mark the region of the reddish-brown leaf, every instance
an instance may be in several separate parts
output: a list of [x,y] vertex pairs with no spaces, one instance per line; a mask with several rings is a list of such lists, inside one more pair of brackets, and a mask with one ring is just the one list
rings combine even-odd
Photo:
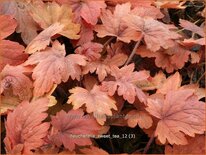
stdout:
[[199,27],[193,23],[191,23],[191,22],[186,20],[180,19],[179,23],[180,21],[180,26],[187,30],[192,31],[194,33],[198,34],[203,37],[205,36],[204,29],[204,28]]
[[174,44],[174,46],[169,48],[166,50],[161,50],[154,52],[150,50],[146,49],[146,47],[142,46],[138,48],[136,53],[140,55],[142,57],[155,58],[155,63],[157,67],[160,67],[164,69],[169,73],[171,73],[175,70],[177,70],[183,68],[185,64],[189,59],[190,51],[189,51],[183,47],[177,44]]
[[72,110],[67,113],[66,112],[62,110],[55,115],[57,116],[52,116],[51,119],[51,123],[53,127],[52,132],[49,138],[50,138],[51,142],[58,146],[59,148],[62,144],[63,146],[71,151],[75,150],[75,144],[80,146],[91,145],[92,143],[90,139],[90,136],[94,136],[98,134],[98,130],[100,130],[100,126],[97,123],[92,117],[88,115],[84,115],[84,112],[81,110]]
[[11,153],[13,151],[17,149],[17,152],[21,152],[27,154],[33,149],[35,149],[43,145],[44,143],[43,137],[44,138],[45,138],[47,134],[49,127],[49,123],[42,123],[43,120],[47,117],[47,113],[43,113],[48,109],[48,99],[44,98],[42,98],[37,100],[30,103],[25,101],[20,104],[14,111],[8,114],[6,124],[6,137],[3,141],[7,144],[6,147],[7,153]]

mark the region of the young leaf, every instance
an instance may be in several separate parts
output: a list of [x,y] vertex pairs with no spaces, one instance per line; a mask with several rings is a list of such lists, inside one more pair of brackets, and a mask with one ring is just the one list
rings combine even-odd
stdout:
[[140,128],[144,128],[147,129],[151,127],[152,126],[152,122],[153,122],[151,117],[147,112],[138,110],[132,110],[130,111],[129,112],[125,117],[126,121],[127,119],[128,126],[134,128],[136,125],[137,127],[137,123],[140,127]]
[[173,90],[175,91],[170,91],[164,96],[160,94],[153,96],[148,99],[147,107],[146,110],[152,115],[159,119],[155,132],[155,136],[157,136],[159,141],[163,144],[165,144],[167,139],[170,144],[185,145],[187,144],[187,140],[184,135],[188,135],[194,138],[195,134],[200,134],[204,133],[205,129],[205,105],[202,101],[198,101],[198,97],[195,95],[193,90],[176,90],[178,91]]
[[99,86],[95,85],[94,86],[90,91],[80,87],[76,87],[68,91],[73,94],[71,96],[70,94],[68,101],[66,102],[73,105],[73,109],[77,109],[84,105],[84,103],[87,109],[86,109],[88,113],[92,113],[93,111],[94,116],[97,120],[99,124],[103,125],[106,120],[106,115],[111,116],[112,116],[112,109],[117,110],[117,108],[115,104],[116,103],[112,98],[108,96],[106,92],[101,91]]
[[[44,112],[48,109],[48,99],[44,98],[42,98],[37,100],[30,103],[26,101],[22,102],[14,111],[9,113],[5,124],[6,126],[6,137],[3,141],[7,144],[6,147],[7,153],[10,153],[16,149],[21,151],[22,153],[29,154],[32,149],[36,149],[44,144],[44,140],[43,139],[47,134],[49,127],[49,123],[42,123],[42,122],[47,116],[48,115]],[[21,150],[16,148],[21,146]]]
[[102,89],[108,92],[109,96],[113,96],[117,90],[118,95],[121,96],[130,103],[134,103],[135,99],[135,96],[139,96],[137,97],[142,101],[144,100],[146,96],[145,95],[142,91],[142,90],[137,87],[136,84],[137,83],[141,81],[146,80],[149,76],[148,72],[144,71],[139,71],[141,72],[134,71],[134,64],[130,64],[130,65],[123,67],[120,70],[118,67],[114,66],[111,67],[111,75],[115,77],[115,81],[103,81],[102,84]]
[[90,135],[94,136],[98,134],[98,130],[100,130],[100,127],[94,119],[88,115],[84,115],[84,112],[81,110],[72,110],[67,113],[66,112],[62,110],[55,115],[57,116],[52,116],[51,119],[51,123],[53,127],[53,132],[49,138],[51,141],[53,143],[59,147],[62,145],[66,148],[72,151],[75,149],[75,144],[80,146],[91,145],[92,143],[89,136]]
[[109,55],[103,60],[101,59],[89,62],[87,64],[84,68],[83,66],[83,74],[88,74],[89,72],[92,73],[96,72],[96,73],[98,76],[99,81],[103,81],[107,75],[111,73],[111,67],[114,66],[118,66],[118,67],[123,65],[126,61],[127,59],[127,55],[126,55],[122,53],[119,53],[117,54],[112,57]]
[[60,84],[62,81],[65,82],[69,79],[70,75],[73,80],[75,79],[79,80],[80,79],[81,71],[81,66],[85,66],[86,64],[86,57],[83,56],[78,54],[71,54],[65,57],[65,53],[66,54],[64,45],[62,45],[57,41],[56,40],[51,48],[49,47],[45,50],[41,52],[37,52],[30,56],[28,60],[26,61],[24,65],[36,65],[36,66],[33,71],[32,77],[35,81],[34,82],[34,96],[37,97],[41,96],[50,91],[54,83],[55,84]]
[[101,56],[100,52],[102,52],[103,47],[104,46],[98,43],[90,42],[88,42],[84,44],[79,47],[75,50],[75,53],[83,55],[87,57],[89,61],[93,61],[98,60]]

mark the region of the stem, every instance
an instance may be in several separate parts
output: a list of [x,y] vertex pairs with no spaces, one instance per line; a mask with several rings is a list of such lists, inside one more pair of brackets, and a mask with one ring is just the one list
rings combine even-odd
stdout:
[[154,131],[148,142],[145,148],[144,149],[143,154],[148,153],[146,152],[150,149],[149,148],[153,141],[155,137],[154,136]]
[[141,38],[135,45],[132,51],[132,52],[129,57],[124,66],[128,65],[131,61],[136,52],[138,47],[139,47],[142,37]]
[[196,83],[198,84],[203,77],[204,77],[206,73],[205,71],[197,81]]
[[103,45],[102,55],[103,54],[106,52],[107,45],[116,37],[112,37],[108,39]]

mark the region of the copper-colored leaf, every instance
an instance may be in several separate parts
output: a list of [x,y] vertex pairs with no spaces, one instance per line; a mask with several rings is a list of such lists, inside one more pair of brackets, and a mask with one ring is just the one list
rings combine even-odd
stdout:
[[25,101],[20,104],[14,111],[8,114],[6,124],[6,137],[3,141],[7,144],[6,147],[7,153],[10,153],[20,145],[22,144],[21,149],[17,149],[23,153],[28,154],[31,150],[39,147],[43,145],[44,144],[44,140],[43,139],[47,134],[47,132],[49,128],[49,123],[42,123],[42,122],[47,116],[48,115],[44,112],[48,109],[48,101],[46,98],[42,98],[37,100],[30,103]]
[[66,4],[70,5],[75,15],[75,21],[79,21],[81,17],[82,18],[88,23],[92,25],[96,25],[97,22],[101,12],[101,9],[105,9],[106,7],[105,0],[97,0],[99,1],[93,0],[57,0],[58,3],[62,4]]
[[176,91],[170,91],[164,96],[160,94],[153,96],[148,99],[148,102],[146,110],[152,115],[159,119],[155,132],[155,136],[157,136],[159,141],[163,144],[165,144],[166,140],[171,144],[183,145],[187,144],[187,140],[184,135],[188,135],[194,138],[195,134],[200,134],[204,133],[205,129],[205,103],[200,101],[198,101],[198,97],[195,95],[193,90],[178,90]]
[[17,20],[18,25],[16,31],[17,33],[21,33],[21,36],[24,42],[27,44],[37,36],[37,30],[39,29],[37,23],[35,23],[35,22],[30,15],[28,9],[28,2],[25,0],[10,0],[8,1],[2,2],[0,5],[1,8],[2,6],[2,9],[0,9],[0,13],[11,15]]
[[26,70],[23,66],[13,66],[7,65],[7,67],[6,65],[0,74],[1,76],[0,89],[0,93],[2,93],[11,89],[13,93],[13,95],[17,95],[20,99],[21,100],[28,100],[30,99],[32,95],[31,89],[33,86],[33,85],[32,81],[23,73],[27,71]]
[[167,49],[170,47],[174,46],[174,42],[173,40],[177,39],[181,36],[177,34],[177,33],[170,30],[170,27],[150,17],[146,18],[143,18],[135,14],[132,14],[131,12],[131,14],[124,17],[124,21],[126,22],[129,27],[137,31],[138,32],[142,33],[144,40],[148,49],[154,52],[158,51],[161,47]]
[[17,42],[13,42],[8,40],[0,40],[0,72],[3,69],[6,64],[14,65],[18,65],[22,63],[27,60],[28,56],[28,55],[23,52],[24,51],[24,47],[18,43]]
[[93,61],[98,60],[101,56],[100,52],[102,52],[103,47],[104,46],[98,43],[90,42],[88,42],[84,44],[79,47],[75,50],[75,53],[83,55],[87,57],[89,61]]
[[81,66],[85,66],[86,65],[86,61],[84,56],[77,54],[71,54],[65,57],[65,53],[66,54],[64,45],[62,45],[57,41],[55,41],[52,47],[49,47],[45,50],[41,52],[37,52],[30,56],[28,60],[26,61],[24,65],[36,65],[36,66],[33,71],[32,77],[35,81],[34,82],[34,96],[37,97],[41,96],[48,92],[52,89],[53,84],[60,84],[62,81],[65,82],[69,79],[70,75],[73,80],[75,79],[79,80],[80,79],[81,71]]
[[89,91],[85,89],[80,87],[76,87],[68,91],[73,94],[70,97],[69,95],[69,99],[67,102],[72,104],[73,105],[73,109],[77,109],[84,105],[84,103],[87,109],[86,109],[88,113],[92,113],[93,111],[94,116],[97,120],[99,124],[103,125],[106,120],[106,115],[111,116],[112,116],[112,109],[117,110],[117,108],[115,104],[116,102],[112,98],[108,96],[106,92],[101,91],[99,86],[95,85],[94,85],[93,89]]
[[106,36],[112,36],[117,37],[118,40],[128,43],[132,40],[137,41],[140,39],[140,33],[139,33],[132,29],[127,26],[127,25],[123,19],[126,15],[128,15],[131,10],[131,5],[130,3],[126,3],[121,5],[116,5],[113,15],[112,12],[109,10],[103,11],[103,12],[100,18],[101,18],[103,24],[101,25],[97,25],[95,28],[96,33],[97,31],[97,36],[101,38],[105,37]]
[[100,130],[100,126],[97,123],[94,118],[93,118],[88,115],[84,115],[84,112],[81,110],[72,110],[67,113],[66,112],[62,110],[55,115],[57,116],[52,116],[51,119],[51,123],[53,127],[53,131],[49,137],[52,143],[53,143],[59,147],[62,145],[66,148],[72,151],[75,149],[75,144],[80,146],[91,145],[92,143],[90,139],[90,136],[94,136],[98,134],[98,130]]
[[193,138],[188,138],[188,144],[186,145],[174,145],[172,146],[166,145],[165,150],[165,154],[206,154],[205,145],[205,135],[197,135]]
[[0,27],[0,40],[5,38],[14,32],[17,25],[16,21],[14,21],[16,20],[11,17],[13,16],[5,15],[0,15],[0,22],[1,20]]
[[127,59],[127,55],[126,55],[122,53],[119,53],[113,56],[114,57],[107,56],[107,58],[103,60],[99,60],[88,62],[86,66],[84,67],[83,68],[83,74],[88,74],[89,72],[92,73],[96,72],[96,73],[98,76],[99,81],[103,81],[107,75],[111,73],[111,67],[114,66],[121,66],[125,63]]
[[51,38],[53,36],[56,34],[60,33],[62,31],[63,27],[64,26],[59,23],[56,23],[52,25],[47,28],[43,31],[36,37],[33,39],[27,47],[25,51],[30,54],[34,53],[38,51],[43,50],[50,44]]
[[137,123],[140,127],[140,128],[144,128],[147,129],[151,127],[152,125],[152,121],[153,123],[151,116],[146,112],[144,111],[132,110],[130,111],[129,112],[125,117],[126,121],[127,119],[128,126],[134,128],[136,125],[137,127]]
[[144,101],[146,96],[145,95],[142,91],[142,90],[137,87],[136,84],[137,83],[146,79],[149,77],[149,73],[145,71],[138,71],[140,72],[134,71],[134,64],[130,64],[130,65],[123,67],[120,70],[118,67],[114,66],[111,67],[111,75],[116,78],[115,79],[114,81],[103,81],[102,84],[102,89],[106,91],[107,91],[110,96],[114,95],[117,90],[118,95],[121,96],[130,103],[134,103],[135,99],[135,96],[139,96],[137,97],[142,101]]
[[64,26],[63,30],[59,33],[62,35],[71,39],[78,39],[80,35],[76,35],[79,33],[80,29],[80,25],[73,23],[73,16],[72,9],[66,5],[59,5],[55,2],[51,2],[53,3],[45,3],[31,6],[31,14],[34,20],[38,23],[39,23],[42,28],[45,29],[52,25],[53,24],[58,22],[59,23]]

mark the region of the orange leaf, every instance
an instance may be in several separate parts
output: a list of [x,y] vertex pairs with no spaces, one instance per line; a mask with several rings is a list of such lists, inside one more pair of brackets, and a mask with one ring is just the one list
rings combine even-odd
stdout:
[[52,25],[47,28],[43,31],[36,37],[30,42],[25,51],[30,54],[32,54],[38,51],[43,50],[50,44],[51,38],[53,36],[56,34],[60,33],[62,31],[63,27],[64,26],[59,23],[56,23]]
[[79,22],[81,17],[82,18],[88,23],[92,25],[96,25],[101,12],[101,9],[105,9],[106,7],[105,0],[97,0],[99,1],[93,0],[57,0],[58,3],[62,4],[66,4],[70,5],[75,15],[75,21],[79,23],[78,20]]
[[115,79],[114,81],[103,81],[102,84],[102,89],[108,92],[109,96],[113,96],[117,90],[118,95],[121,96],[130,103],[134,103],[135,99],[135,96],[139,96],[137,97],[142,101],[144,101],[146,96],[145,95],[142,91],[142,90],[137,87],[136,84],[137,83],[140,81],[146,80],[149,76],[149,73],[145,71],[138,71],[140,72],[134,71],[134,64],[130,64],[130,65],[123,67],[120,69],[116,66],[112,66],[111,69],[111,75],[116,78]]
[[120,53],[115,55],[111,58],[108,56],[106,59],[102,60],[101,59],[99,60],[88,62],[86,66],[84,67],[83,68],[83,74],[88,74],[89,72],[92,73],[96,72],[97,75],[98,73],[98,77],[99,81],[103,81],[107,75],[111,73],[111,67],[114,66],[122,66],[125,62],[127,59],[127,55]]
[[188,144],[186,145],[174,145],[172,146],[166,145],[165,150],[165,154],[206,154],[205,147],[205,135],[197,135],[193,138],[188,138]]
[[34,96],[37,97],[41,96],[48,92],[52,89],[53,84],[60,84],[62,81],[65,82],[69,79],[70,75],[73,80],[75,79],[79,80],[80,79],[81,71],[81,66],[85,66],[86,64],[86,59],[84,56],[77,54],[71,54],[65,57],[66,54],[64,45],[62,45],[57,41],[55,41],[52,47],[48,47],[48,48],[41,52],[37,52],[30,56],[28,60],[26,61],[24,65],[36,65],[36,66],[33,71],[32,77],[35,81],[34,82]]
[[129,112],[125,117],[126,121],[127,119],[128,126],[134,128],[136,125],[137,127],[137,123],[140,127],[140,128],[144,128],[147,129],[151,127],[152,125],[152,121],[153,123],[151,116],[146,112],[144,111],[132,110],[130,111]]
[[105,37],[106,36],[112,36],[117,37],[118,40],[128,43],[132,40],[136,41],[140,40],[140,33],[137,32],[128,27],[126,23],[123,21],[123,17],[124,17],[129,14],[129,13],[131,10],[131,5],[130,3],[126,3],[121,5],[116,5],[113,15],[112,12],[109,10],[107,10],[103,11],[103,12],[100,18],[101,18],[103,25],[96,25],[95,30],[97,32],[97,36],[101,38]]
[[55,2],[53,1],[51,4],[50,2],[36,5],[31,5],[31,15],[36,22],[39,23],[42,28],[45,29],[52,25],[53,24],[58,22],[59,23],[64,26],[63,30],[58,34],[60,34],[70,39],[78,39],[80,35],[76,35],[79,33],[80,29],[80,25],[78,24],[73,23],[73,16],[72,9],[66,5],[59,5]]
[[17,27],[17,23],[16,23],[15,19],[12,18],[12,16],[6,15],[0,15],[0,22],[1,20],[0,27],[0,40],[4,39],[5,38],[14,32],[16,27]]
[[132,13],[124,17],[124,20],[131,29],[135,30],[143,35],[144,40],[148,49],[154,52],[158,51],[162,46],[164,49],[168,49],[170,47],[174,46],[174,42],[173,40],[180,38],[180,35],[175,32],[171,31],[169,26],[162,23],[150,17],[144,18],[141,17],[135,14],[132,14]]
[[2,71],[0,75],[1,75],[0,90],[1,95],[4,91],[9,91],[9,89],[12,90],[13,94],[18,96],[20,100],[28,100],[30,99],[32,95],[31,89],[33,86],[33,85],[32,81],[23,73],[27,71],[26,70],[23,66],[14,66],[6,65]]
[[92,113],[93,111],[94,116],[97,120],[99,124],[103,125],[106,120],[106,115],[111,116],[112,116],[112,112],[111,109],[117,110],[117,108],[115,104],[116,103],[112,98],[108,96],[106,92],[101,91],[99,86],[95,85],[94,85],[93,89],[89,91],[85,89],[80,87],[76,87],[68,91],[73,94],[70,97],[69,95],[69,100],[66,102],[73,105],[73,109],[77,109],[84,105],[85,103],[87,110],[88,113]]
[[3,69],[6,64],[13,65],[18,65],[22,63],[27,60],[28,56],[28,55],[23,52],[24,51],[24,47],[18,43],[17,42],[13,42],[8,40],[0,40],[0,72]]
[[29,13],[28,8],[28,2],[25,0],[11,0],[3,2],[0,4],[0,8],[2,5],[2,9],[0,9],[0,13],[11,15],[15,18],[18,24],[16,31],[17,33],[21,33],[21,36],[24,42],[25,43],[27,44],[34,39],[37,35],[37,30],[39,30],[38,25],[32,18]]
[[170,91],[165,95],[167,96],[160,95],[162,94],[152,95],[148,100],[147,106],[146,110],[152,115],[159,119],[155,132],[155,136],[157,136],[159,141],[163,144],[165,144],[167,139],[170,144],[185,145],[187,144],[187,140],[184,135],[188,135],[194,138],[195,134],[200,134],[204,133],[205,129],[205,105],[202,101],[198,101],[198,97],[194,95],[194,91],[192,90],[176,90],[178,91],[172,90],[174,91]]
[[[43,137],[44,138],[45,138],[47,134],[49,127],[49,123],[42,123],[42,122],[47,116],[48,115],[44,112],[48,109],[48,101],[46,98],[42,98],[37,100],[30,103],[26,101],[22,102],[14,111],[8,114],[6,124],[6,137],[4,140],[5,144],[6,142],[6,147],[7,153],[10,153],[16,149],[17,149],[19,153],[21,151],[26,154],[30,153],[31,150],[39,147],[43,145],[44,143]],[[20,146],[21,145],[22,146],[18,149],[16,148]]]

